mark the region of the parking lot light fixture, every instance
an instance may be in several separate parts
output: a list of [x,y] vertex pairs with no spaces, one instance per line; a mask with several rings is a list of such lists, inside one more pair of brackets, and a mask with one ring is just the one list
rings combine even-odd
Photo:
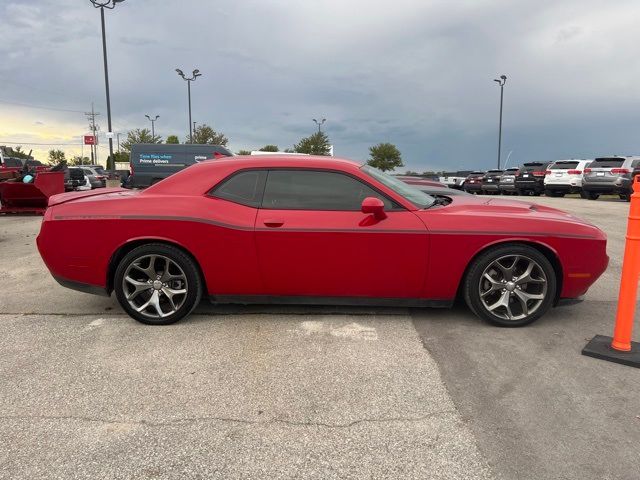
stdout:
[[151,116],[147,115],[145,115],[146,118],[150,120],[152,127],[152,138],[154,142],[155,140],[155,131],[154,126],[155,122],[159,117],[159,115],[156,115],[155,118],[151,118]]
[[316,120],[315,118],[311,120],[316,123],[318,127],[318,133],[322,132],[321,131],[321,127],[323,123],[324,124],[326,120],[326,118],[322,118],[321,121]]
[[499,128],[498,151],[498,155],[497,168],[500,169],[501,159],[501,148],[502,126],[503,99],[504,86],[507,78],[506,75],[501,75],[498,79],[494,79],[500,86],[500,103],[499,124]]
[[105,77],[106,100],[107,108],[108,133],[109,149],[109,158],[107,162],[107,169],[114,168],[113,147],[112,123],[111,116],[108,70],[105,25],[104,8],[111,9],[115,8],[116,4],[123,2],[125,0],[90,0],[90,2],[95,8],[99,8],[101,13],[102,40],[103,48],[104,73]]
[[187,77],[181,69],[177,68],[175,70],[178,74],[183,80],[187,81],[188,89],[188,101],[189,123],[189,131],[190,143],[193,143],[193,132],[192,128],[191,107],[191,101],[190,86],[191,82],[195,81],[197,77],[202,75],[198,69],[193,69],[191,77]]

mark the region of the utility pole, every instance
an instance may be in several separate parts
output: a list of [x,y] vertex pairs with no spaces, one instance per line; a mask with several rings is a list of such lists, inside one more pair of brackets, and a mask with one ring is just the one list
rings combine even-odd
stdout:
[[120,152],[120,138],[119,140],[121,133],[117,133],[116,135],[117,139],[117,148],[119,154]]
[[193,121],[193,131],[195,135],[196,129],[196,123],[197,122]]
[[94,138],[94,143],[91,147],[91,164],[97,164],[97,142],[98,144],[97,130],[99,130],[99,126],[96,125],[95,121],[95,117],[100,115],[100,113],[96,112],[95,113],[93,101],[92,106],[91,112],[86,112],[85,115],[88,119],[89,123],[89,128]]

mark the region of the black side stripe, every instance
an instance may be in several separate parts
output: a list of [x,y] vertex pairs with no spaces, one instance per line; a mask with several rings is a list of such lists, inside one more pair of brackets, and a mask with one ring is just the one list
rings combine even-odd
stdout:
[[[550,232],[485,231],[449,230],[404,230],[370,229],[363,227],[356,229],[290,228],[282,228],[256,227],[255,231],[314,233],[376,233],[409,234],[457,235],[474,235],[528,237],[553,237],[583,239],[596,239],[592,235],[564,234]],[[241,231],[254,231],[253,227],[230,224],[213,220],[196,217],[172,216],[124,215],[120,216],[106,215],[72,215],[68,216],[54,216],[54,220],[83,220],[88,219],[139,220],[175,221],[201,223]]]

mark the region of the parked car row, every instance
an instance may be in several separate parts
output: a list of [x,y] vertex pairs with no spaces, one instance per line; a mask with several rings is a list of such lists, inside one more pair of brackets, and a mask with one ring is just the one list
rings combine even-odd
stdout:
[[580,194],[582,198],[597,200],[601,194],[616,194],[622,199],[628,201],[632,193],[633,178],[640,173],[640,157],[620,157],[614,156],[598,158],[591,160],[576,159],[551,162],[527,162],[517,168],[472,172],[466,179],[463,185],[464,192],[479,194],[490,194],[539,195],[544,194],[553,197],[561,197],[567,194]]

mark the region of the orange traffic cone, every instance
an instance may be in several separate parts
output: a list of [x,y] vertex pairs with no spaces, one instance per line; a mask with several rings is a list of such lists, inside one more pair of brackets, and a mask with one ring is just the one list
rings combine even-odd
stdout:
[[633,185],[634,192],[631,197],[631,201],[622,271],[617,314],[613,337],[597,335],[586,345],[582,352],[585,355],[640,368],[640,344],[631,341],[637,298],[638,285],[640,278],[640,176],[636,176]]

